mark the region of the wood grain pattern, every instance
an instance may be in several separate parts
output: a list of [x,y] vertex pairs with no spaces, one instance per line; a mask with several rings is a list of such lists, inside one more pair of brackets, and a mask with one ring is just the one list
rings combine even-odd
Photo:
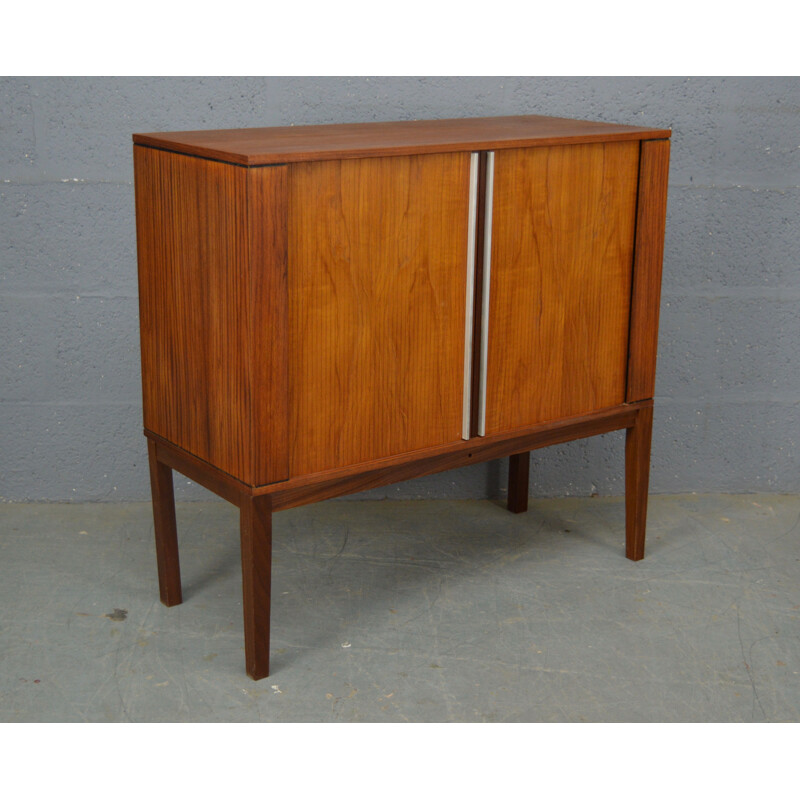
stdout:
[[[371,488],[502,457],[633,426],[639,408],[652,406],[652,399],[641,403],[627,404],[571,419],[542,424],[526,429],[442,445],[380,459],[371,462],[293,477],[286,481],[262,486],[247,486],[207,462],[202,461],[150,432],[146,432],[147,437],[157,443],[160,461],[235,505],[240,506],[245,495],[273,494],[273,511],[300,504],[359,491],[363,488]],[[299,503],[293,502],[297,497],[308,498]],[[292,498],[292,505],[283,505],[287,498]],[[324,491],[324,496],[314,494]]]
[[624,402],[639,142],[623,142],[496,152],[492,246],[486,433],[510,430],[612,406]]
[[625,428],[632,426],[640,405],[625,405],[575,418],[539,425],[521,431],[472,439],[468,442],[431,448],[412,454],[376,460],[369,463],[290,479],[286,482],[263,487],[257,487],[252,491],[272,494],[273,510],[280,510],[415,478],[557,444]]
[[290,474],[294,476],[357,463],[461,439],[463,391],[469,167],[469,153],[459,154],[299,164],[290,169],[289,253],[290,343]]
[[[644,555],[656,346],[669,150],[669,131],[540,117],[503,118],[136,135],[134,150],[145,432],[148,444],[161,598],[168,606],[182,601],[172,474],[173,468],[239,506],[246,665],[255,680],[269,675],[272,512],[496,458],[509,457],[509,509],[519,512],[527,508],[530,450],[626,428],[626,557],[637,560]],[[495,151],[491,276],[486,435],[462,441],[467,291],[466,275],[470,152]],[[478,260],[484,241],[478,220]]]
[[288,181],[288,166],[247,169],[250,306],[251,378],[251,428],[252,484],[259,485],[285,480],[289,475],[288,338]]
[[653,412],[652,403],[642,406],[637,414],[634,425],[628,428],[626,435],[625,465],[626,543],[626,557],[635,561],[640,560],[644,557],[650,464],[650,458]]
[[157,446],[158,460],[172,469],[177,471],[228,501],[237,506],[241,505],[242,497],[253,492],[252,487],[234,478],[230,474],[207,462],[200,459],[150,431],[145,430],[145,434],[149,441]]
[[136,146],[135,160],[144,412],[144,427],[248,484],[276,482],[288,478],[287,245],[286,205],[288,192],[287,167],[270,167],[251,170]]
[[631,317],[627,396],[629,402],[653,397],[655,386],[656,360],[666,214],[670,143],[668,140],[641,142],[640,177]]
[[670,136],[670,130],[532,115],[500,117],[365,123],[134,134],[135,143],[248,166],[303,161],[452,152],[569,144],[597,141],[617,141]]
[[251,482],[249,361],[251,353],[248,337],[251,301],[246,218],[246,169],[136,146],[135,151],[136,200],[144,418],[145,427],[246,482]]

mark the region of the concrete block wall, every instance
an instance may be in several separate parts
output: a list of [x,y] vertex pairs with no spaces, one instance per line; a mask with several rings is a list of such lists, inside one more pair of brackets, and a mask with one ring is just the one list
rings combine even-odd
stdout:
[[[673,128],[673,137],[651,484],[652,492],[800,492],[800,485],[800,80],[792,78],[47,78],[0,78],[0,500],[136,500],[149,498],[145,443],[142,437],[131,132],[144,131],[535,113]],[[535,495],[621,494],[624,434],[616,433],[537,452],[533,457],[531,493]],[[503,493],[506,463],[493,462],[365,493],[371,497],[499,497]],[[206,491],[178,478],[175,491],[179,499],[207,498]]]

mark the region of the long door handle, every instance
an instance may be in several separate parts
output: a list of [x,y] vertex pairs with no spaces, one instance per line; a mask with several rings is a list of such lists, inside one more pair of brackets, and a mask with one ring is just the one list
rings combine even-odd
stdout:
[[479,436],[485,436],[486,420],[487,373],[488,351],[489,319],[489,309],[491,278],[491,261],[494,171],[495,151],[488,151],[486,161],[483,249],[481,305],[481,311],[478,410],[478,427],[477,432]]
[[462,439],[470,439],[470,429],[472,390],[473,333],[474,323],[474,297],[476,262],[476,242],[478,199],[478,181],[479,153],[471,153],[469,178],[468,237],[466,285],[466,305],[464,351],[464,371],[462,431]]

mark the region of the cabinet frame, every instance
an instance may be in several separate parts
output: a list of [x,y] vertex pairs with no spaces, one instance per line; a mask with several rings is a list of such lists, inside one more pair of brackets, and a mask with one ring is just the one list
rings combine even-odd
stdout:
[[[444,121],[134,135],[145,427],[151,478],[159,584],[162,602],[169,606],[182,602],[172,475],[174,469],[240,508],[246,670],[254,680],[268,676],[271,561],[271,514],[276,511],[494,459],[509,457],[509,510],[518,513],[527,509],[530,452],[538,448],[625,429],[626,557],[636,561],[644,556],[658,317],[666,208],[670,131],[539,117]],[[289,431],[288,250],[287,216],[290,168],[292,162],[447,152],[468,152],[477,168],[473,234],[472,325],[466,327],[464,432],[468,439],[309,474],[291,476]],[[496,149],[638,140],[639,176],[635,221],[625,403],[512,431],[482,435],[480,410],[485,330],[486,253],[491,234],[487,219],[487,167]],[[197,411],[191,405],[191,391],[206,384],[215,397],[235,399],[234,419],[224,418],[219,427],[185,424]],[[209,314],[211,334],[195,348],[182,335],[182,315]],[[214,296],[199,296],[194,282],[198,275]],[[180,199],[182,182],[193,187],[191,204]],[[218,355],[209,364],[207,354],[229,347],[230,363]],[[202,338],[208,330],[192,319]]]

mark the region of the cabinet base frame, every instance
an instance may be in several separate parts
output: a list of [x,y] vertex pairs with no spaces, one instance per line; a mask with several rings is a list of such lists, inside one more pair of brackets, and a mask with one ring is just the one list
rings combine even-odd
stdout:
[[530,450],[626,428],[625,469],[626,557],[635,561],[644,557],[653,403],[652,399],[607,409],[587,415],[501,435],[489,436],[373,462],[365,469],[363,465],[305,476],[263,486],[250,486],[147,430],[158,574],[161,599],[166,606],[178,605],[182,600],[172,470],[176,470],[240,508],[245,654],[247,674],[257,681],[269,674],[269,637],[271,569],[271,517],[273,512],[493,459],[509,457],[509,510],[518,513],[527,510]]

